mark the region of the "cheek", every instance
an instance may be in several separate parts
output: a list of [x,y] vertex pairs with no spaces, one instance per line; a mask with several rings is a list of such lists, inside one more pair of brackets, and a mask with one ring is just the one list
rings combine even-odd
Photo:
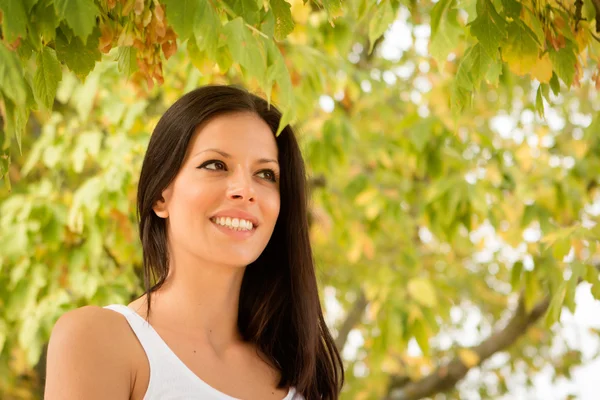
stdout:
[[273,220],[273,224],[274,224],[279,214],[280,210],[280,196],[278,192],[277,194],[272,196],[267,203],[266,206],[265,214],[269,215]]

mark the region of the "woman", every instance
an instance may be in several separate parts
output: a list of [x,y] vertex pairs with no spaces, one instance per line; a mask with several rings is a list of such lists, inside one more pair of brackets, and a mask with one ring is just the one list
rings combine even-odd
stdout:
[[48,351],[45,399],[235,399],[337,399],[343,383],[343,369],[341,359],[323,318],[319,300],[307,224],[307,202],[304,164],[292,129],[287,125],[279,136],[275,136],[281,116],[278,110],[264,100],[243,90],[228,86],[207,86],[188,93],[171,106],[161,118],[152,135],[143,164],[138,189],[139,228],[143,251],[145,294],[128,305],[88,306],[68,312],[60,318],[53,330]]

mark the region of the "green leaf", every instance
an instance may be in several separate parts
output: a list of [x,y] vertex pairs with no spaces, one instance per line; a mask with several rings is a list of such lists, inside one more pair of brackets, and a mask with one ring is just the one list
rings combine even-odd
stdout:
[[466,90],[479,90],[482,81],[489,70],[490,67],[493,60],[484,49],[480,42],[467,50],[460,64],[455,78],[458,86]]
[[270,4],[275,18],[275,40],[282,40],[289,34],[293,31],[294,27],[294,22],[292,18],[291,11],[291,5],[287,1],[283,0],[271,0]]
[[269,9],[265,15],[264,16],[260,24],[259,28],[261,32],[262,32],[270,38],[273,38],[275,35],[275,17],[272,9]]
[[262,1],[254,0],[225,0],[226,3],[231,7],[235,14],[243,18],[243,20],[251,25],[254,25],[258,23],[260,18],[260,13],[259,11],[262,6]]
[[534,307],[535,303],[538,299],[539,295],[539,285],[537,281],[533,271],[525,271],[524,274],[525,287],[524,292],[524,298],[525,308],[528,313]]
[[543,84],[540,84],[541,93],[548,103],[550,103],[550,97],[549,92],[550,88],[549,84],[541,83]]
[[195,18],[193,31],[198,49],[205,51],[209,57],[216,60],[219,52],[217,49],[219,48],[219,36],[222,30],[221,20],[209,1],[201,1],[197,10]]
[[134,47],[123,46],[119,47],[117,56],[118,70],[124,73],[128,78],[138,69],[136,60],[137,56],[137,49]]
[[535,108],[537,112],[540,117],[544,118],[544,107],[542,91],[542,85],[540,85],[537,90]]
[[463,28],[457,23],[457,11],[454,7],[454,0],[440,0],[434,6],[431,13],[431,30],[430,53],[437,63],[439,69],[443,66],[447,58],[448,54],[456,48],[459,42],[460,35],[463,34]]
[[552,298],[546,315],[545,322],[546,327],[549,328],[556,322],[559,320],[565,296],[566,292],[566,282],[563,282],[557,291]]
[[93,0],[54,0],[54,4],[58,15],[61,20],[65,20],[76,36],[77,36],[82,40],[83,44],[87,43],[88,36],[92,33],[96,24],[96,18],[100,12]]
[[569,89],[573,81],[575,73],[575,68],[577,61],[575,51],[576,53],[576,46],[574,46],[572,42],[567,42],[566,46],[557,51],[550,47],[549,54],[551,60],[556,74],[565,84]]
[[421,350],[425,356],[429,356],[429,349],[430,349],[427,332],[425,328],[424,323],[421,318],[413,323],[412,328],[412,332],[414,332],[414,336]]
[[5,125],[6,133],[9,135],[13,134],[17,142],[19,152],[21,152],[21,139],[25,129],[29,115],[29,110],[24,106],[16,105],[6,98],[4,103],[6,115]]
[[56,43],[56,50],[58,59],[66,64],[70,70],[74,72],[82,80],[94,69],[96,61],[100,61],[101,57],[101,53],[98,49],[98,42],[99,32],[96,28],[85,44],[78,37],[74,37],[70,42],[61,30],[57,32]]
[[530,72],[538,60],[538,45],[535,39],[534,33],[525,25],[520,21],[517,20],[510,23],[508,29],[508,39],[502,44],[502,59],[507,63],[510,70],[514,73],[520,75],[524,75]]
[[502,73],[502,63],[499,59],[494,59],[487,72],[485,76],[485,80],[491,85],[497,88],[500,82],[500,77]]
[[429,279],[425,278],[417,278],[419,277],[410,279],[407,285],[407,290],[411,297],[413,298],[420,304],[427,307],[436,307],[438,303],[436,294],[435,289],[433,285]]
[[23,2],[25,6],[25,10],[28,14],[30,12],[33,7],[37,4],[38,0],[23,0]]
[[558,95],[560,92],[560,83],[557,75],[554,71],[553,74],[551,78],[549,83],[550,85],[550,87],[555,96],[559,96]]
[[342,0],[322,0],[323,5],[328,15],[328,18],[331,23],[335,18],[336,18],[342,15],[343,11],[342,6]]
[[514,19],[519,19],[522,8],[522,4],[515,0],[502,0],[502,3],[505,13],[506,16]]
[[278,87],[278,105],[283,113],[276,135],[279,135],[286,126],[293,121],[295,117],[294,108],[294,96],[292,82],[284,59],[279,49],[271,39],[262,38],[264,46],[267,52],[267,66],[266,81],[264,89],[268,102],[271,103],[271,89],[275,83]]
[[56,56],[55,50],[48,47],[44,46],[36,58],[37,68],[34,78],[34,83],[33,87],[35,97],[48,109],[52,109],[53,104],[58,85],[62,77],[62,72],[60,64]]
[[30,24],[30,30],[34,25],[36,30],[44,43],[48,43],[54,41],[56,34],[56,29],[59,25],[60,21],[59,21],[53,6],[52,3],[45,2],[38,4],[35,8],[34,14]]
[[253,35],[245,25],[242,18],[238,17],[225,25],[223,29],[227,37],[226,41],[229,49],[234,60],[238,62],[250,76],[256,77],[263,87],[266,77],[266,60],[263,55],[264,49],[259,41]]
[[390,0],[383,0],[377,5],[377,9],[374,15],[371,19],[369,23],[369,39],[370,45],[369,50],[369,54],[372,52],[375,42],[378,38],[382,36],[389,26],[395,19],[396,15],[392,7]]
[[488,52],[489,56],[495,59],[497,56],[500,42],[507,36],[506,23],[503,17],[498,14],[493,3],[489,0],[478,0],[477,5],[477,17],[472,23],[470,28],[471,32],[479,41],[483,45],[484,49]]
[[523,22],[531,29],[535,36],[537,42],[541,47],[545,42],[545,34],[543,29],[542,24],[538,18],[537,14],[533,12],[530,8],[526,7],[523,16]]
[[561,262],[569,252],[571,248],[571,239],[568,237],[561,237],[556,240],[552,245],[552,253],[555,259]]
[[5,41],[9,43],[16,41],[19,37],[26,38],[27,32],[26,27],[27,23],[26,6],[22,0],[0,0],[0,8],[3,12],[4,17],[1,26]]
[[170,24],[179,37],[181,41],[184,41],[192,35],[195,24],[195,19],[190,16],[195,16],[198,10],[199,3],[204,3],[209,5],[210,2],[205,0],[200,2],[197,0],[162,0],[166,7],[166,15]]
[[24,79],[24,74],[20,62],[15,53],[6,48],[4,44],[0,42],[0,90],[6,97],[10,99],[16,104],[20,106],[25,105],[27,94],[25,86],[29,84]]
[[510,282],[513,289],[514,290],[518,289],[520,286],[523,269],[524,266],[522,261],[518,261],[513,264],[513,265],[511,269],[511,278]]

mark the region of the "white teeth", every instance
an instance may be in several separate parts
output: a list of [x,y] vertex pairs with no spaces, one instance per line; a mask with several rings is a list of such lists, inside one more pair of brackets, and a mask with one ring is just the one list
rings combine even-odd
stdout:
[[254,226],[252,222],[243,219],[227,217],[217,217],[213,218],[213,222],[219,225],[224,226],[237,231],[242,231],[252,230]]

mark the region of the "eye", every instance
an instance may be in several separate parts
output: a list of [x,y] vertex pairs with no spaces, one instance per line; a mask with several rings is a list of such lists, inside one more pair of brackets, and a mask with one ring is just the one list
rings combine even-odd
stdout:
[[262,174],[264,175],[264,178],[270,181],[275,182],[277,181],[277,175],[273,170],[267,169],[259,172],[258,173],[259,175]]
[[209,160],[205,162],[200,166],[197,168],[203,168],[205,169],[217,171],[222,170],[226,170],[226,165],[222,161],[216,160]]

